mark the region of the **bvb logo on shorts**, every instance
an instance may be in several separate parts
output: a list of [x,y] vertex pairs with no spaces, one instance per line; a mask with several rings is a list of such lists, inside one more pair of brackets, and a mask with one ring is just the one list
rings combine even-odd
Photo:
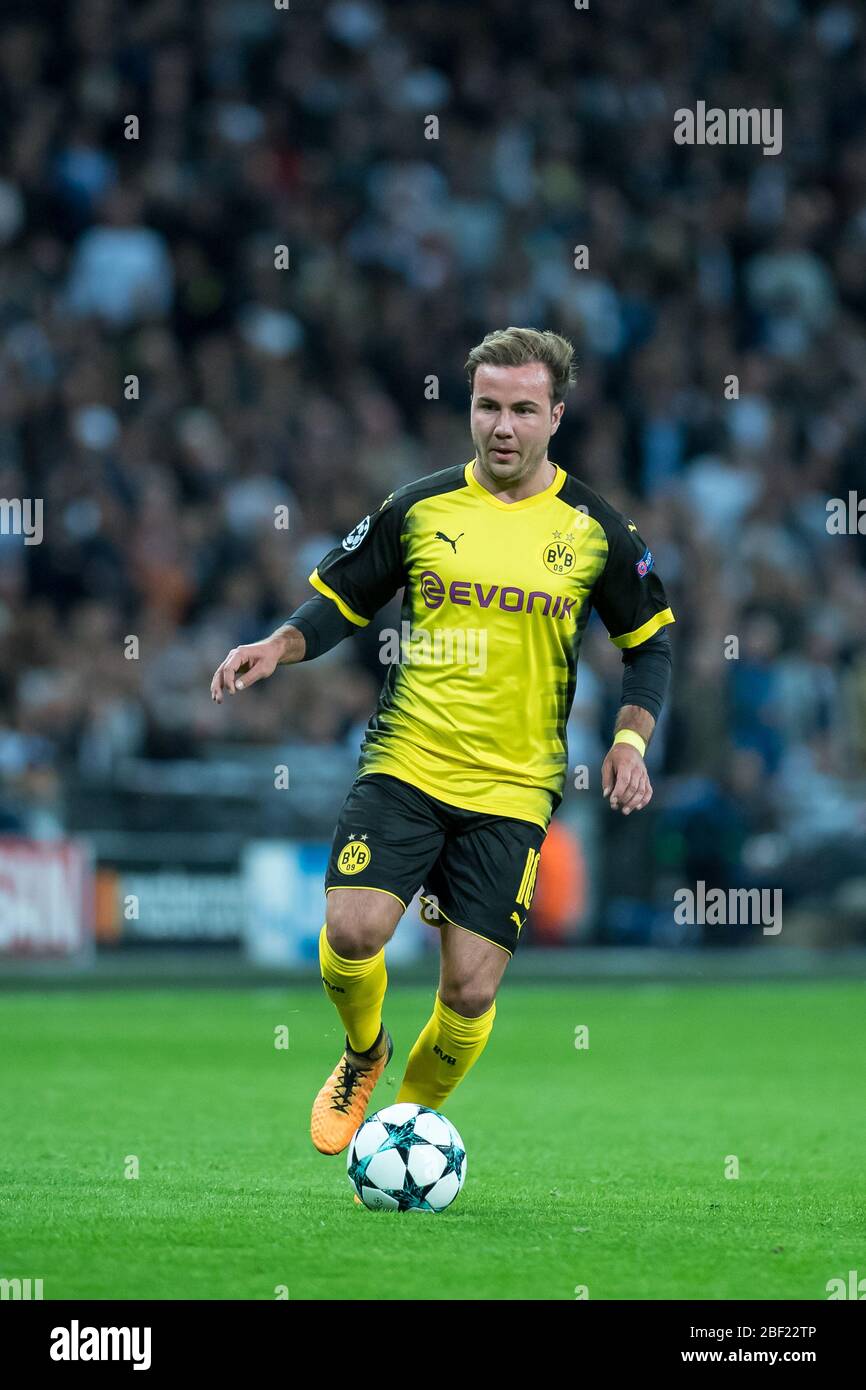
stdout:
[[571,544],[561,538],[561,533],[556,531],[553,539],[545,546],[542,557],[546,568],[551,572],[558,575],[572,574],[576,564],[576,553]]
[[371,859],[371,852],[366,843],[359,841],[349,841],[341,850],[337,858],[337,870],[344,875],[354,875],[366,868]]

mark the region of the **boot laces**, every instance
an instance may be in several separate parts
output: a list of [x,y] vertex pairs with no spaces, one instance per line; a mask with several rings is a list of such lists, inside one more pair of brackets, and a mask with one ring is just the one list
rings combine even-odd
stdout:
[[354,1090],[360,1080],[363,1073],[355,1068],[345,1055],[342,1060],[341,1069],[335,1088],[335,1097],[332,1103],[332,1109],[347,1113],[352,1100]]

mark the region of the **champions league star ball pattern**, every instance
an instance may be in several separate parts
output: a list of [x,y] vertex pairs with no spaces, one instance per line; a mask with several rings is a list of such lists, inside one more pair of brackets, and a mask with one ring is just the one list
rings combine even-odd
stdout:
[[384,1108],[365,1121],[355,1134],[349,1146],[347,1167],[349,1180],[363,1203],[370,1209],[442,1211],[454,1201],[463,1186],[467,1169],[466,1152],[460,1135],[447,1118],[431,1108],[404,1102]]

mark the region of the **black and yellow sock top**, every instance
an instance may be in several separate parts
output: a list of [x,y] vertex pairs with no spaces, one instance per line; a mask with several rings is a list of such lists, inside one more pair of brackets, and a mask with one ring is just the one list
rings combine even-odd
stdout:
[[617,648],[636,647],[674,619],[650,551],[633,523],[559,466],[548,488],[519,502],[502,502],[476,480],[473,461],[412,481],[387,497],[376,513],[364,518],[310,575],[310,583],[356,625],[363,626],[403,587],[401,632],[383,640],[383,660],[389,662],[381,694],[362,744],[359,773],[389,772],[452,805],[533,821],[545,829],[562,796],[568,761],[566,724],[573,700],[579,649],[591,608],[596,609]]

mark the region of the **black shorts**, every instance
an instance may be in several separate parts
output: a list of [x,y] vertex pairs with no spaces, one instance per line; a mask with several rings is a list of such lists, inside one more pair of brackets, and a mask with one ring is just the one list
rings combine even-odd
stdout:
[[372,773],[357,777],[340,812],[325,878],[325,893],[336,887],[379,889],[397,898],[406,907],[423,885],[424,919],[437,926],[444,920],[464,928],[513,954],[530,907],[545,830],[535,823],[501,815],[469,810],[450,805],[390,774]]

